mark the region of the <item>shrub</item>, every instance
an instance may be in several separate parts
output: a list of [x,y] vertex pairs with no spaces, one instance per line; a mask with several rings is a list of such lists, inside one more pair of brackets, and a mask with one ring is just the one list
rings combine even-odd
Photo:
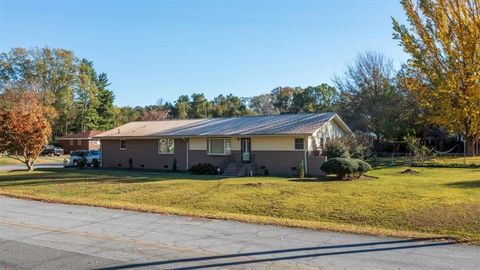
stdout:
[[204,163],[202,164],[198,163],[200,164],[194,165],[188,170],[194,174],[203,175],[213,175],[217,174],[217,167],[216,167],[209,163]]
[[358,167],[357,170],[357,175],[356,173],[357,178],[361,177],[364,174],[372,169],[371,165],[364,161],[359,159],[355,159],[355,163],[356,162]]
[[322,164],[321,169],[323,171],[327,174],[335,174],[340,179],[348,178],[349,179],[356,173],[358,169],[358,165],[356,161],[354,159],[346,158],[333,158],[328,160]]
[[129,162],[128,160],[129,165],[129,169],[133,169],[133,162],[132,158],[129,158]]
[[178,170],[177,166],[177,162],[176,158],[174,158],[172,168],[173,171],[177,171]]
[[325,144],[324,155],[330,158],[337,158],[335,157],[344,158],[353,158],[364,159],[372,156],[373,152],[373,142],[374,138],[370,134],[358,131],[353,134],[345,137],[334,139]]
[[302,160],[299,165],[297,171],[297,175],[298,177],[303,179],[305,175],[305,170],[304,161]]
[[87,166],[87,159],[84,157],[82,157],[78,159],[77,162],[77,166],[82,169],[85,168],[86,164]]
[[335,174],[340,179],[346,179],[359,178],[365,173],[371,170],[372,168],[368,163],[364,161],[359,159],[345,158],[333,158],[328,160],[322,164],[321,169],[323,171],[327,174]]
[[371,134],[359,131],[357,131],[352,135],[341,138],[341,139],[346,145],[349,150],[350,157],[359,159],[363,160],[372,156],[374,151],[373,152],[374,147],[373,142],[375,138]]
[[342,139],[336,139],[330,141],[325,145],[324,154],[326,156],[330,159],[335,158],[349,158],[350,156],[349,150],[347,146]]
[[96,170],[97,169],[100,167],[100,164],[98,160],[96,159],[94,159],[93,162],[93,166]]

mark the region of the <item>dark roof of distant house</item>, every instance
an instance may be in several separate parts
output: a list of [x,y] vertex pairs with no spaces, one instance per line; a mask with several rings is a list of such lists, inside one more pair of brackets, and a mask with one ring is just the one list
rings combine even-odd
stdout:
[[88,130],[90,131],[76,133],[64,136],[57,139],[58,140],[62,140],[79,139],[91,139],[95,136],[100,134],[104,132],[105,131]]
[[219,118],[188,120],[176,120],[132,122],[95,136],[99,138],[109,138],[148,137],[184,137],[219,136],[243,136],[247,135],[251,136],[272,135],[311,135],[326,123],[335,119],[338,125],[347,132],[351,132],[349,128],[340,118],[336,113],[329,112],[327,113],[295,114],[286,114],[262,116],[249,116],[226,118]]

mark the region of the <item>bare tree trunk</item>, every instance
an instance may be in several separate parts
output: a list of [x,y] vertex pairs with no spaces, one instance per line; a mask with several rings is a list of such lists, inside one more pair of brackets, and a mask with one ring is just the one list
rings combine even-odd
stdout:
[[477,154],[476,143],[478,139],[476,136],[467,136],[466,139],[466,146],[465,153],[468,154],[474,155]]
[[26,160],[25,163],[27,167],[28,172],[29,171],[33,171],[33,162],[29,161],[31,160]]

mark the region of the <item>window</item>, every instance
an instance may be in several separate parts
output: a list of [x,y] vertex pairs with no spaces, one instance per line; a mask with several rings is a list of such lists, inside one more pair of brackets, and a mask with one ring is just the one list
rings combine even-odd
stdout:
[[100,145],[100,141],[98,140],[93,140],[92,143],[92,145]]
[[77,139],[77,145],[82,145],[82,140],[81,139]]
[[126,140],[120,140],[120,150],[126,150]]
[[170,154],[174,153],[174,140],[172,139],[167,139],[163,138],[158,140],[158,153],[161,154]]
[[72,145],[74,145],[74,140],[69,140],[69,144]]
[[295,138],[295,150],[303,150],[305,149],[304,144],[304,139],[302,138]]
[[229,155],[231,150],[230,141],[230,139],[220,138],[211,138],[209,139],[208,140],[208,154],[211,155]]

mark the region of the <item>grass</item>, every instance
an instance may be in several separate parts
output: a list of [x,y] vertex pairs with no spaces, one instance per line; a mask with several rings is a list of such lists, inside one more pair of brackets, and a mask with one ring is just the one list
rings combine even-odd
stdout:
[[480,169],[415,168],[418,174],[402,174],[406,167],[393,167],[379,167],[369,174],[378,178],[352,181],[303,180],[273,177],[222,178],[163,173],[145,173],[122,171],[67,170],[63,169],[38,170],[31,173],[21,171],[0,173],[0,194],[9,196],[55,202],[100,206],[143,211],[225,219],[327,230],[404,237],[448,237],[480,245]]
[[[458,156],[453,157],[447,156],[435,156],[437,157],[429,158],[422,162],[416,161],[414,162],[420,165],[425,164],[425,165],[429,164],[436,165],[450,165],[467,166],[471,165],[480,166],[480,156],[472,156],[468,157]],[[408,166],[411,162],[410,158],[403,156],[397,156],[393,158],[389,157],[383,157],[373,158],[369,160],[368,159],[369,163],[378,168],[380,167],[403,166]]]
[[[64,155],[60,156],[51,157],[47,156],[42,156],[37,159],[36,164],[58,163],[62,163],[64,159],[68,159],[70,157],[67,155]],[[24,164],[19,161],[10,157],[5,156],[1,156],[0,159],[0,166],[3,165],[19,165]]]

